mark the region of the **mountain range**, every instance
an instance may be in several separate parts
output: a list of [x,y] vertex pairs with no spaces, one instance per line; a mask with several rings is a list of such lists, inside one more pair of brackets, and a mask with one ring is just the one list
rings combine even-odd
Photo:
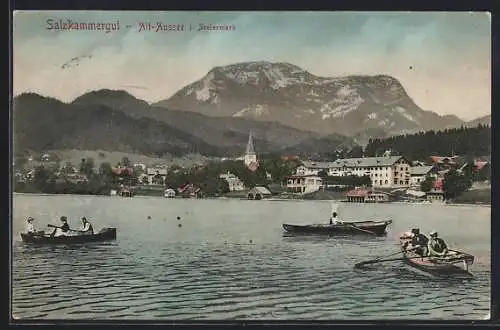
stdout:
[[326,77],[316,76],[297,66],[288,63],[256,62],[247,62],[212,68],[202,79],[186,86],[170,97],[153,105],[173,109],[197,112],[208,116],[246,118],[262,121],[275,121],[302,130],[313,131],[325,135],[335,133],[353,137],[366,135],[368,131],[378,130],[387,135],[397,135],[429,130],[460,126],[465,122],[453,115],[441,116],[431,111],[422,110],[408,95],[399,81],[393,77],[385,75],[367,76]]
[[213,118],[190,112],[176,111],[151,106],[123,91],[99,90],[82,95],[70,103],[32,93],[21,94],[13,99],[14,152],[67,149],[119,151],[161,157],[167,155],[179,156],[191,153],[197,153],[208,156],[229,157],[242,156],[251,130],[258,153],[278,152],[283,153],[294,152],[311,155],[315,155],[315,150],[321,151],[331,147],[343,146],[349,148],[355,145],[353,139],[338,135],[323,137],[317,133],[301,131],[275,122],[262,122],[239,118]]
[[371,137],[384,137],[418,131],[491,123],[491,116],[482,117],[467,123],[454,116],[442,116],[419,108],[411,99],[397,80],[388,76],[353,76],[338,78],[324,78],[315,76],[289,63],[249,62],[214,68],[204,78],[183,88],[168,99],[152,104],[139,99],[124,91],[104,89],[86,93],[67,103],[51,98],[32,93],[21,94],[13,99],[14,139],[15,150],[84,149],[130,152],[156,156],[198,153],[209,156],[239,156],[244,152],[249,132],[252,131],[257,151],[314,155],[320,155],[340,148],[349,149],[358,144],[364,144]]

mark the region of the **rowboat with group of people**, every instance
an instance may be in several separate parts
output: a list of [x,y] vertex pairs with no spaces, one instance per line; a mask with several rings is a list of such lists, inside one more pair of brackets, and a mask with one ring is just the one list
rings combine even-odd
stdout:
[[30,216],[26,222],[26,230],[21,236],[22,241],[27,243],[46,244],[67,244],[93,242],[112,240],[116,239],[116,228],[102,228],[99,232],[95,233],[92,224],[84,217],[81,218],[82,226],[78,229],[71,229],[66,216],[61,216],[60,219],[61,225],[56,225],[48,224],[47,227],[54,228],[50,234],[46,234],[45,231],[36,230],[33,223],[34,219]]

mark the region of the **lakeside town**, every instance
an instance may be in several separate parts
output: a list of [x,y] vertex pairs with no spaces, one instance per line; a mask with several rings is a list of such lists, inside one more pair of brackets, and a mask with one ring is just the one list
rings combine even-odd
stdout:
[[[14,192],[63,193],[109,195],[132,197],[136,195],[161,196],[168,198],[205,198],[216,197],[254,199],[331,199],[349,202],[391,202],[395,201],[416,202],[456,202],[490,204],[490,176],[491,160],[489,156],[471,158],[458,155],[429,155],[428,159],[410,161],[388,149],[379,157],[340,158],[333,161],[314,161],[296,156],[284,155],[263,156],[260,160],[254,146],[251,131],[244,156],[230,159],[226,158],[198,163],[188,168],[170,164],[154,164],[132,163],[126,156],[116,165],[102,161],[99,168],[95,169],[95,161],[91,158],[83,158],[78,167],[68,162],[61,166],[60,160],[48,153],[41,154],[37,160],[31,155],[22,165],[14,164]],[[105,154],[100,152],[100,157],[105,158]]]

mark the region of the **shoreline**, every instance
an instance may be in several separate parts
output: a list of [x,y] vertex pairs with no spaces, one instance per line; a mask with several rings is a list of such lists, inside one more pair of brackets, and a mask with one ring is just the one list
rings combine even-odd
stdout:
[[[287,202],[294,202],[320,201],[327,202],[327,201],[350,204],[392,204],[415,205],[435,205],[460,206],[476,206],[491,207],[491,203],[481,202],[465,202],[461,203],[453,202],[441,202],[419,203],[410,203],[401,201],[397,201],[378,203],[372,203],[368,202],[362,203],[347,202],[343,200],[333,199],[320,199],[298,198],[269,197],[271,198],[264,198],[260,201]],[[180,197],[168,198],[163,196],[141,195],[136,195],[133,197],[126,197],[106,195],[90,194],[56,194],[46,193],[24,192],[13,192],[11,196],[18,195],[26,195],[49,196],[71,196],[75,197],[79,196],[86,197],[108,197],[129,199],[137,197],[142,198],[161,198],[167,200],[183,199],[181,200],[199,199],[197,198],[184,198]],[[206,200],[248,200],[240,196],[220,196],[218,197],[199,198]]]

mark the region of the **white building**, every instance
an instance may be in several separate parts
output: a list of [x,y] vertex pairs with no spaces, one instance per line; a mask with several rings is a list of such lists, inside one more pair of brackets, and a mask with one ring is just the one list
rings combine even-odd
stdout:
[[300,176],[313,175],[318,175],[319,172],[324,171],[328,173],[329,168],[334,163],[330,162],[321,162],[303,161],[296,169],[296,175]]
[[167,169],[165,168],[147,168],[146,172],[147,178],[147,180],[149,184],[158,185],[163,185],[167,175]]
[[410,185],[410,164],[403,156],[385,156],[383,157],[369,157],[357,158],[339,159],[333,162],[303,162],[296,170],[296,175],[317,175],[320,171],[324,171],[330,176],[346,176],[350,175],[363,176],[369,176],[373,187],[404,187]]
[[322,178],[316,175],[297,175],[293,176],[287,178],[287,192],[293,193],[304,194],[314,192],[320,190],[323,185],[323,181]]
[[225,174],[222,174],[218,177],[225,180],[228,184],[230,192],[231,191],[240,191],[245,189],[244,183],[235,175],[231,173],[229,171]]
[[434,166],[412,166],[410,170],[411,179],[410,184],[413,186],[419,186],[421,183],[423,181],[429,176],[433,173]]
[[176,194],[174,189],[168,188],[169,189],[164,190],[164,197],[169,198],[175,198]]

